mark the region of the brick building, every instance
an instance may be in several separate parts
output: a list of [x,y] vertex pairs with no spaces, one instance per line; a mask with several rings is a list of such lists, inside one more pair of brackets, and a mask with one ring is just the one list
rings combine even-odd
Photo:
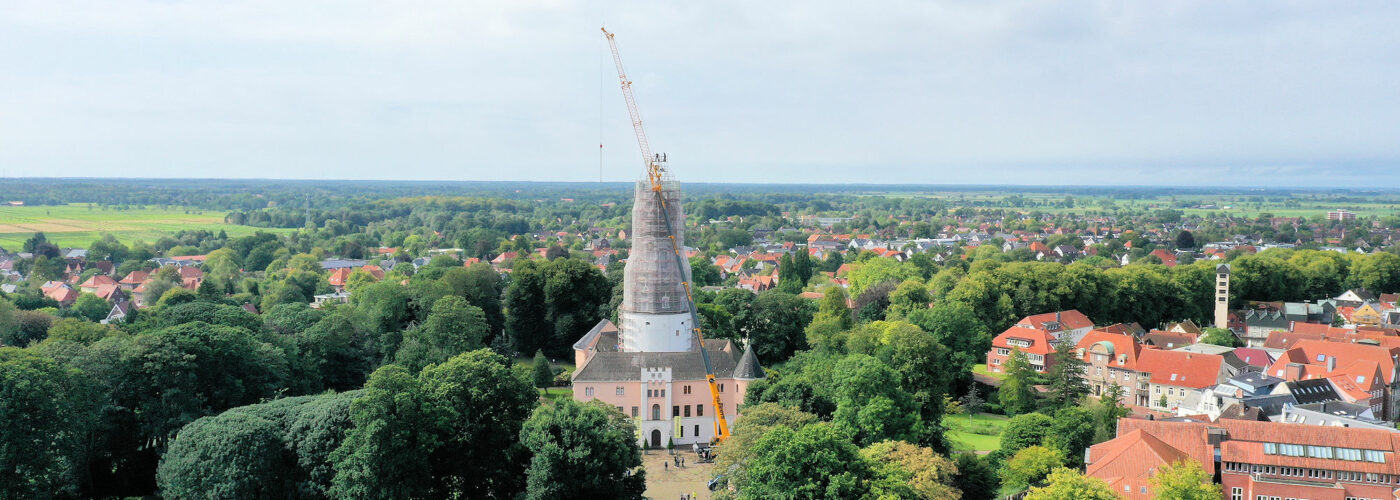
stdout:
[[1400,432],[1386,429],[1372,429],[1239,420],[1221,420],[1213,423],[1197,422],[1167,422],[1125,418],[1119,421],[1117,438],[1089,448],[1086,474],[1107,481],[1114,490],[1130,500],[1146,500],[1152,498],[1149,479],[1156,469],[1165,464],[1189,458],[1201,463],[1206,472],[1218,478],[1224,498],[1231,500],[1274,500],[1297,499],[1330,500],[1393,499],[1400,490]]

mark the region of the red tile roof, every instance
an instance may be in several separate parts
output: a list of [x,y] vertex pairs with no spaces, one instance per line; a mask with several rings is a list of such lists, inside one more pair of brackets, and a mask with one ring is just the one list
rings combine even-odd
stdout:
[[1017,326],[1032,328],[1042,329],[1046,323],[1054,322],[1058,320],[1061,324],[1064,330],[1073,330],[1087,327],[1091,328],[1095,325],[1087,316],[1075,309],[1065,311],[1046,313],[1025,317],[1018,322]]
[[1085,362],[1091,362],[1091,349],[1094,344],[1104,344],[1112,347],[1113,358],[1107,365],[1135,371],[1143,348],[1132,336],[1100,330],[1091,330],[1078,343],[1076,347],[1084,351],[1083,358]]
[[1106,480],[1115,492],[1122,490],[1122,485],[1129,485],[1127,498],[1144,500],[1152,498],[1151,493],[1142,493],[1140,489],[1132,486],[1144,486],[1150,484],[1150,477],[1157,468],[1191,458],[1187,453],[1174,447],[1141,429],[1135,429],[1112,440],[1092,446],[1089,451],[1090,459],[1085,475]]
[[[994,338],[993,343],[994,347],[1019,349],[1030,354],[1048,355],[1053,352],[1054,348],[1051,344],[1055,337],[1043,330],[1013,326]],[[1030,342],[1030,346],[1014,346],[1009,343],[1011,339],[1025,340]]]
[[1151,373],[1150,383],[1198,389],[1210,387],[1217,384],[1224,357],[1217,355],[1155,349],[1143,350],[1138,363],[1138,372]]
[[1287,365],[1291,363],[1304,365],[1303,378],[1323,376],[1329,373],[1326,366],[1329,358],[1335,358],[1335,365],[1338,371],[1355,362],[1364,360],[1373,362],[1378,366],[1386,384],[1393,383],[1396,359],[1392,356],[1400,356],[1400,348],[1393,348],[1353,343],[1316,340],[1304,340],[1296,343],[1268,368],[1266,373],[1276,376],[1281,372],[1288,376]]

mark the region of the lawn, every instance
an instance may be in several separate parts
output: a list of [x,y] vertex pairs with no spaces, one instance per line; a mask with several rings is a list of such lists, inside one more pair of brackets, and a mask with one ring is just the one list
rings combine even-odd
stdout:
[[966,415],[947,415],[943,420],[943,424],[946,430],[945,434],[955,450],[962,451],[989,452],[1000,448],[1000,434],[1007,424],[1008,420],[1005,416],[983,413],[974,415],[970,418]]
[[986,364],[976,364],[973,368],[973,373],[990,377],[998,379],[1004,379],[1006,374],[999,372],[992,372],[988,371]]
[[286,232],[290,229],[269,229],[229,224],[223,221],[225,213],[194,209],[147,207],[120,210],[85,204],[71,204],[55,206],[0,206],[0,246],[16,252],[34,232],[44,232],[49,241],[61,247],[85,248],[108,232],[127,244],[137,241],[151,242],[180,230],[194,230],[225,231],[231,236],[245,236],[257,231]]

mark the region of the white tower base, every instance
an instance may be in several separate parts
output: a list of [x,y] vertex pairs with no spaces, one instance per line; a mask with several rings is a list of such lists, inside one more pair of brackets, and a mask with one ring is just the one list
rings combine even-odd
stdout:
[[619,312],[620,350],[627,352],[686,352],[692,350],[693,342],[691,319],[689,313],[669,314],[654,314],[629,312],[624,310]]

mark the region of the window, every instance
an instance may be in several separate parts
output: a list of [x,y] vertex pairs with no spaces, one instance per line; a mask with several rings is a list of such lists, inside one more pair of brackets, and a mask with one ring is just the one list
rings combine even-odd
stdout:
[[659,396],[657,397],[665,397],[665,389],[661,389],[660,391],[659,389]]
[[615,389],[615,393],[616,395],[621,396],[625,394],[625,392],[624,387],[618,385]]
[[695,425],[694,427],[694,431],[693,435],[695,436],[699,436],[699,425]]
[[1325,354],[1318,354],[1316,357],[1316,361],[1319,362],[1324,362],[1325,360]]
[[684,437],[684,430],[683,426],[678,426],[677,431],[679,435],[679,437]]
[[680,407],[679,405],[675,405],[674,407],[673,405],[673,410],[671,415],[674,417],[676,416],[680,416]]
[[1280,454],[1287,456],[1292,456],[1299,457],[1304,455],[1304,449],[1303,445],[1291,444],[1279,444]]
[[724,392],[724,384],[720,383],[722,384],[718,384],[718,389],[720,393]]
[[647,389],[646,394],[647,397],[649,398],[654,397],[654,391],[651,389]]
[[1362,455],[1361,450],[1349,448],[1335,448],[1335,454],[1337,459],[1345,460],[1358,461],[1362,460]]
[[1385,459],[1384,452],[1375,450],[1365,450],[1365,461],[1370,462],[1381,463],[1385,463]]
[[696,407],[696,416],[699,417],[704,416],[703,413],[703,405],[701,404],[697,404]]
[[585,390],[585,395],[589,397],[593,397],[595,395],[595,391],[594,387],[586,387]]
[[690,385],[686,385],[684,386],[683,387],[683,394],[687,395],[691,394],[691,387]]
[[661,412],[659,404],[654,404],[652,407],[652,411],[651,420],[661,420]]
[[1332,448],[1328,446],[1307,446],[1307,453],[1309,457],[1331,459],[1332,457]]
[[632,406],[631,409],[631,416],[634,417],[638,417],[639,415],[639,407],[637,406]]
[[1231,500],[1243,500],[1243,489],[1240,487],[1234,487],[1231,491]]
[[684,408],[684,417],[690,417],[691,415],[691,406],[689,405],[685,405]]

